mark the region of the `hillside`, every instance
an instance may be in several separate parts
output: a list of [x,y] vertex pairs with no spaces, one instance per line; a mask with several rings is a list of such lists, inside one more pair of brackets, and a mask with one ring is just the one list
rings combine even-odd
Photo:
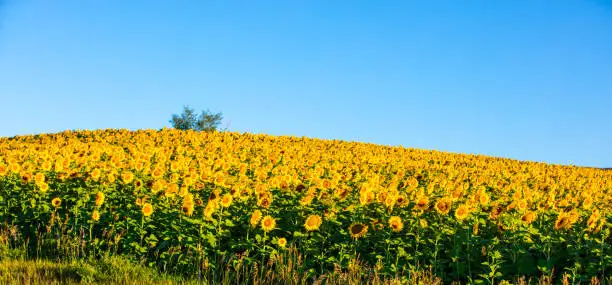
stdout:
[[29,256],[48,257],[94,258],[104,255],[121,255],[169,274],[192,275],[228,263],[264,266],[290,252],[301,255],[300,269],[311,278],[335,272],[376,272],[382,276],[408,278],[408,272],[430,270],[443,280],[512,280],[520,276],[534,277],[554,275],[558,279],[565,272],[581,280],[605,279],[612,269],[612,250],[610,243],[612,171],[519,161],[509,159],[329,140],[232,133],[202,133],[171,130],[153,131],[99,130],[0,138],[0,222],[4,225],[0,237],[4,248],[26,247]]

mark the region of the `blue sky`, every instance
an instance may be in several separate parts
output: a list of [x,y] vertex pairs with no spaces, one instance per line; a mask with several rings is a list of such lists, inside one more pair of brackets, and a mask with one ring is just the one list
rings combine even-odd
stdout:
[[0,136],[60,131],[70,129],[126,128],[133,129],[167,127],[172,113],[179,113],[184,105],[224,113],[224,125],[232,131],[330,138],[466,153],[476,153],[534,161],[591,166],[612,166],[612,0],[420,1],[100,1],[34,1],[4,0],[0,15]]

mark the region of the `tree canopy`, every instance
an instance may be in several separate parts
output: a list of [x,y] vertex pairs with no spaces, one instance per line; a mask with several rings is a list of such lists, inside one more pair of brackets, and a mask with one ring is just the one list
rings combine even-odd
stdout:
[[191,108],[188,106],[184,106],[183,112],[180,114],[173,114],[170,122],[174,128],[181,130],[189,130],[204,131],[208,132],[217,131],[220,124],[223,118],[221,113],[213,113],[208,110],[203,111],[198,115],[193,108]]

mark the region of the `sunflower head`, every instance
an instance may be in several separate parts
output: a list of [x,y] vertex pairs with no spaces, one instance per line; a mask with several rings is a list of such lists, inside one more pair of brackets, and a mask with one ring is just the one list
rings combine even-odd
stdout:
[[420,209],[421,210],[427,210],[429,206],[429,199],[426,195],[422,195],[422,194],[418,196],[415,202],[416,204],[416,208]]
[[105,199],[105,194],[102,192],[97,192],[95,198],[95,205],[98,207],[100,207],[103,203]]
[[484,193],[483,193],[478,196],[478,200],[479,204],[484,206],[488,205],[490,200],[490,196],[488,194]]
[[44,182],[43,182],[41,183],[39,184],[41,185],[38,185],[40,191],[43,193],[47,192],[49,189],[50,188],[48,184]]
[[349,230],[351,237],[354,237],[352,238],[357,239],[364,236],[367,232],[368,230],[368,226],[364,224],[360,223],[355,223],[350,225]]
[[569,214],[565,212],[563,212],[559,214],[555,222],[554,228],[557,230],[568,228],[571,226]]
[[98,210],[94,210],[91,217],[92,220],[97,222],[98,220],[99,222],[100,216],[100,212],[99,214]]
[[452,204],[452,200],[450,198],[446,197],[444,197],[437,201],[435,208],[438,213],[445,215],[449,213],[451,209]]
[[144,203],[142,208],[142,212],[145,217],[148,217],[152,215],[153,211],[153,206],[149,203]]
[[589,231],[593,231],[597,226],[598,225],[600,220],[601,220],[601,214],[599,210],[598,209],[594,209],[591,214],[591,215],[587,221],[587,224]]
[[134,178],[134,174],[132,172],[126,171],[121,174],[121,176],[123,183],[128,184],[132,182]]
[[392,216],[389,220],[389,225],[392,229],[394,232],[398,232],[402,231],[404,225],[401,218],[398,216]]
[[468,217],[469,213],[469,209],[467,205],[463,204],[456,209],[455,213],[455,217],[458,221],[462,221]]
[[212,202],[214,201],[209,201],[204,210],[204,218],[205,216],[208,220],[212,220],[212,216],[216,210],[217,208],[216,203]]
[[55,198],[53,198],[52,201],[52,205],[56,208],[60,207],[61,205],[61,199],[57,197]]
[[536,220],[537,216],[536,212],[531,211],[528,211],[521,217],[521,221],[527,224],[530,224]]
[[278,242],[279,247],[284,248],[286,247],[287,242],[286,238],[280,238],[279,237]]
[[182,209],[183,213],[188,216],[192,216],[193,212],[194,212],[195,204],[193,200],[193,195],[189,193],[185,195],[183,200]]
[[233,197],[232,195],[228,193],[223,196],[221,200],[221,206],[223,206],[225,208],[229,207],[232,203],[233,199]]
[[260,220],[262,216],[262,212],[259,210],[255,210],[252,214],[250,219],[250,223],[252,227],[256,227]]
[[261,224],[262,229],[266,232],[268,232],[274,229],[276,225],[276,222],[274,218],[269,215],[267,215],[262,219]]
[[321,216],[317,215],[310,215],[306,220],[304,226],[307,231],[313,231],[318,230],[322,223],[322,219]]

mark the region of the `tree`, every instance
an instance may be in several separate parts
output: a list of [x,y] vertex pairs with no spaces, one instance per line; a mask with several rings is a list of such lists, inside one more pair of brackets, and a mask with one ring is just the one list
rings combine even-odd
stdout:
[[174,114],[172,115],[172,119],[169,121],[174,128],[181,130],[189,130],[204,131],[209,132],[216,131],[221,122],[223,118],[221,113],[212,113],[208,110],[203,111],[199,116],[195,113],[195,110],[185,105],[183,111],[180,115]]

